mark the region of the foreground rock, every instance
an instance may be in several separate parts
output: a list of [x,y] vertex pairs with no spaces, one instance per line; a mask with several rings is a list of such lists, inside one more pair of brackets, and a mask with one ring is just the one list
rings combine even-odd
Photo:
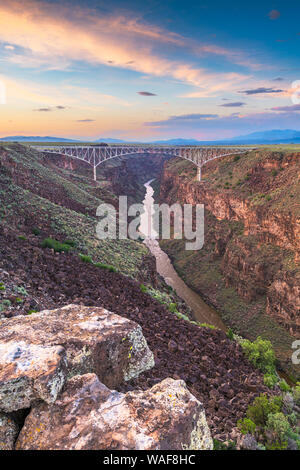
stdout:
[[16,449],[97,450],[95,449],[128,450],[194,449],[203,450],[212,449],[212,441],[206,420],[202,404],[188,391],[184,382],[180,380],[167,379],[146,391],[135,391],[124,394],[110,390],[100,382],[95,374],[88,374],[71,378],[66,385],[64,392],[54,404],[41,403],[30,412],[20,433],[16,445]]
[[23,341],[16,340],[0,343],[0,410],[9,412],[30,407],[32,403],[38,399],[42,399],[49,403],[54,402],[63,386],[66,376],[66,354],[64,349],[60,346],[48,346],[29,344]]
[[0,451],[3,450],[13,450],[14,448],[14,444],[18,434],[19,430],[19,428],[15,421],[8,416],[2,413],[0,413]]
[[152,353],[148,347],[140,326],[135,323],[101,308],[96,308],[71,305],[59,309],[37,313],[30,316],[20,316],[2,321],[0,331],[0,411],[11,411],[29,407],[38,398],[50,403],[55,400],[65,381],[66,376],[70,376],[94,372],[105,385],[112,387],[138,376],[143,371],[153,367],[154,361]]

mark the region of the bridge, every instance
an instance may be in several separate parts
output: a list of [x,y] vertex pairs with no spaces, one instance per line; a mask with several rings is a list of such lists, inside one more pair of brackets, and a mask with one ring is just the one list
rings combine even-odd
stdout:
[[78,159],[87,163],[93,167],[94,180],[96,181],[96,169],[102,163],[113,158],[136,154],[163,154],[182,158],[190,161],[197,166],[197,180],[201,182],[202,168],[207,162],[215,159],[231,155],[246,153],[255,149],[251,147],[205,147],[195,146],[191,147],[171,146],[139,145],[117,145],[109,146],[101,145],[79,146],[53,146],[32,146],[32,148],[45,153],[54,153]]

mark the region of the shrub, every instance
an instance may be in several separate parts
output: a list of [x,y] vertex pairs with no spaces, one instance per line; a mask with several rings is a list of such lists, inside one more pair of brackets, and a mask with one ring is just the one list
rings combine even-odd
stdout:
[[264,340],[260,336],[253,342],[246,340],[242,340],[241,345],[244,353],[250,362],[256,367],[264,372],[269,374],[274,373],[275,369],[275,354],[270,341]]
[[79,257],[81,261],[87,263],[92,264],[93,262],[91,256],[82,254],[79,254]]
[[65,243],[62,243],[54,239],[50,238],[47,238],[43,240],[42,244],[42,248],[50,248],[54,250],[56,252],[69,252],[72,247],[69,245]]
[[98,262],[93,264],[96,265],[94,266],[101,268],[101,269],[105,269],[111,272],[117,272],[117,270],[114,266]]
[[296,386],[293,389],[293,397],[295,401],[295,402],[299,407],[300,403],[300,382],[297,382]]
[[28,239],[23,235],[21,235],[17,237],[20,238],[18,239],[25,241]]
[[291,390],[291,388],[283,378],[279,383],[279,385],[280,389],[284,392],[287,392]]
[[234,162],[238,162],[236,161],[240,160],[240,156],[239,155],[235,155],[234,160]]
[[273,169],[271,173],[273,177],[276,177],[278,173],[279,172],[275,169]]
[[227,332],[227,337],[232,341],[234,338],[234,334],[232,329],[230,327]]
[[276,385],[278,381],[278,376],[277,378],[276,374],[268,373],[264,375],[264,384],[268,387],[272,389],[273,389],[275,385]]
[[6,289],[4,284],[1,282],[0,283],[0,291],[4,291]]
[[254,434],[256,429],[256,425],[252,420],[248,418],[244,418],[243,420],[239,419],[237,423],[238,427],[242,434],[246,435],[247,434]]
[[74,247],[76,246],[76,242],[72,240],[67,239],[67,240],[64,241],[64,244],[66,244],[70,246],[70,247]]
[[288,437],[288,433],[291,431],[289,422],[285,415],[281,412],[273,413],[269,414],[267,421],[266,427],[267,431],[269,431],[271,435],[268,440],[267,448],[275,449],[285,449],[287,446],[287,442],[286,438]]
[[247,412],[247,417],[251,420],[258,426],[264,427],[266,425],[269,415],[281,412],[282,404],[282,397],[277,396],[269,398],[264,394],[262,394],[258,397],[256,397],[252,405],[249,406]]
[[176,303],[170,303],[168,307],[168,308],[171,313],[174,313],[178,311],[177,308],[177,307]]
[[33,228],[32,231],[32,233],[36,236],[38,236],[41,232],[40,233],[40,229],[37,228]]
[[23,286],[18,286],[13,289],[17,292],[17,293],[22,295],[27,296],[28,294],[26,290]]
[[147,293],[147,287],[143,284],[140,285],[140,290],[145,293],[146,291]]
[[217,328],[213,325],[206,323],[198,323],[198,326],[203,327],[209,328],[211,329],[215,329]]
[[225,443],[222,442],[217,439],[213,438],[213,450],[222,450],[220,451],[227,450],[236,450],[236,446],[235,442],[231,441],[228,441]]
[[32,309],[28,311],[27,314],[28,315],[30,315],[34,313],[37,313],[37,310]]

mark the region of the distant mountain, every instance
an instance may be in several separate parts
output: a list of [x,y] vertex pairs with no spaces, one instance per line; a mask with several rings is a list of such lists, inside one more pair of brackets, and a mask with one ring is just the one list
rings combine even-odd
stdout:
[[[273,130],[256,132],[245,135],[234,137],[227,139],[211,141],[201,141],[194,139],[189,139],[177,138],[165,140],[161,140],[150,142],[150,144],[165,145],[179,145],[183,146],[196,145],[248,145],[281,144],[300,143],[300,131],[287,129],[285,130]],[[46,136],[11,136],[0,138],[0,141],[35,142],[54,142],[52,143],[63,142],[78,143],[83,141],[58,137]],[[136,140],[134,141],[127,141],[115,138],[111,138],[100,138],[91,143],[122,144],[142,143]]]
[[159,141],[153,142],[154,144],[177,145],[223,145],[238,144],[242,145],[269,144],[277,144],[300,143],[300,131],[292,130],[288,129],[286,130],[275,130],[255,132],[250,134],[234,137],[227,139],[212,141],[200,141],[193,139],[172,139],[163,141]]
[[287,130],[275,130],[255,132],[250,134],[236,137],[230,139],[226,139],[226,141],[234,142],[239,143],[254,143],[258,144],[283,143],[291,143],[295,142],[296,143],[300,142],[300,132],[295,130],[285,129]]
[[10,136],[6,137],[0,138],[0,141],[4,141],[27,142],[81,142],[77,140],[63,138],[59,137],[44,136]]
[[126,141],[118,139],[112,138],[100,138],[96,140],[93,142],[98,143],[102,142],[105,143],[126,143]]
[[201,144],[201,142],[197,140],[193,139],[188,139],[176,138],[178,139],[174,139],[164,140],[152,142],[153,144],[170,145],[197,145]]

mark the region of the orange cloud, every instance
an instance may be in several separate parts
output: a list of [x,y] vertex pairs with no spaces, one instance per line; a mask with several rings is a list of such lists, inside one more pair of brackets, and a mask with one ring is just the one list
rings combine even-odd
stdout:
[[[94,12],[77,8],[68,9],[64,6],[53,5],[32,0],[26,1],[26,9],[23,1],[13,0],[8,3],[0,5],[0,40],[22,48],[22,53],[13,52],[9,60],[19,65],[62,69],[70,66],[72,62],[82,60],[92,63],[124,68],[155,76],[167,76],[196,86],[209,88],[211,83],[216,82],[218,78],[216,73],[209,73],[205,69],[196,67],[188,63],[167,59],[154,52],[155,42],[168,43],[178,46],[195,47],[192,43],[179,35],[161,29],[123,16],[111,17],[101,17]],[[203,47],[202,51],[208,53],[226,54],[230,57],[230,52],[223,49]]]

